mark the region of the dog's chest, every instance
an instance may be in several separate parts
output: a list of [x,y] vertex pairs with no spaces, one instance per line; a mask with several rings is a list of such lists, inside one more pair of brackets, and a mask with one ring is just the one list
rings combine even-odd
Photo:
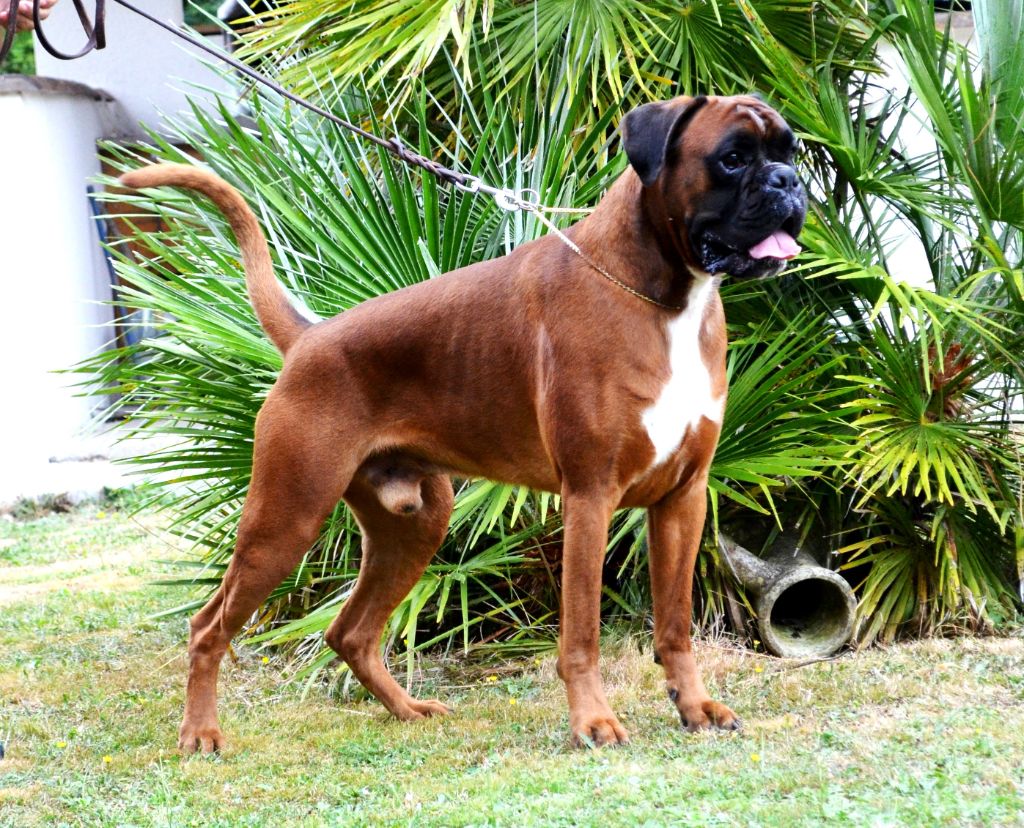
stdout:
[[712,377],[702,357],[700,340],[705,314],[714,289],[714,280],[711,276],[695,277],[685,310],[668,325],[668,355],[670,375],[654,404],[643,412],[642,423],[655,450],[654,466],[660,465],[675,453],[689,430],[697,427],[703,417],[720,423],[723,410],[723,395],[713,395]]

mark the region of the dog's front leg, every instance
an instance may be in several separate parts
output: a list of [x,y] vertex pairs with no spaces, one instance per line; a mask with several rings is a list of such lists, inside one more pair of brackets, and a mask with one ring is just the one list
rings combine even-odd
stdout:
[[613,506],[607,493],[576,493],[563,490],[564,545],[563,558],[561,624],[558,671],[567,689],[572,739],[575,745],[621,744],[628,741],[628,735],[610,708],[603,690],[599,669],[600,600],[603,562],[609,522]]
[[654,610],[654,635],[655,651],[665,670],[669,698],[675,703],[684,727],[692,731],[715,727],[737,730],[741,723],[728,707],[711,699],[704,685],[693,655],[690,637],[692,618],[692,586],[694,567],[705,520],[707,479],[706,474],[699,476],[649,509],[649,558]]

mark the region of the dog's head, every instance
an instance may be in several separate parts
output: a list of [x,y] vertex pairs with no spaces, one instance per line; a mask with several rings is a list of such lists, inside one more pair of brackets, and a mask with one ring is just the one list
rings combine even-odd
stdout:
[[758,278],[779,272],[800,249],[795,240],[803,225],[808,201],[793,164],[796,141],[792,131],[776,111],[754,96],[681,98],[645,105],[628,112],[623,125],[623,145],[629,161],[642,182],[645,198],[662,217],[686,263],[707,273]]

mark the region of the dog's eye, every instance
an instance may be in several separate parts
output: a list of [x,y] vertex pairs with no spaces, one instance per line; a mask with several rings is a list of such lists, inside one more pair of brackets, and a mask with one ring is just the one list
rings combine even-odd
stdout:
[[720,162],[726,171],[733,172],[743,168],[748,164],[745,157],[738,152],[734,151],[728,153],[721,158]]

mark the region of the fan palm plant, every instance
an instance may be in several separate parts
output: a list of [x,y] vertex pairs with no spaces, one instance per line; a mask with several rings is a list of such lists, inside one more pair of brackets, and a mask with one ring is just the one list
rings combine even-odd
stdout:
[[[862,3],[845,0],[710,0],[698,2],[619,0],[555,0],[543,3],[508,0],[347,0],[291,0],[257,17],[242,51],[252,58],[302,56],[287,65],[281,76],[299,90],[315,92],[326,78],[344,83],[352,77],[369,76],[371,85],[385,85],[402,101],[422,75],[437,96],[447,95],[455,77],[466,90],[485,90],[523,102],[539,87],[560,82],[585,90],[601,111],[621,102],[630,88],[634,97],[665,98],[693,88],[746,89],[769,72],[755,46],[760,33],[770,31],[802,61],[813,61],[828,54],[846,66],[853,66],[865,40],[865,29],[849,22],[867,22]],[[473,54],[484,54],[488,70],[482,74]]]
[[[760,88],[799,132],[812,209],[794,273],[767,283],[723,287],[730,327],[730,396],[711,479],[711,536],[719,524],[760,525],[766,544],[780,525],[797,522],[826,541],[860,587],[863,639],[938,628],[947,622],[987,624],[1014,613],[1013,569],[1024,567],[1020,447],[1013,430],[1020,417],[1022,156],[1013,83],[1015,44],[1002,42],[979,81],[973,57],[935,29],[930,10],[902,0],[883,5],[737,0],[733,2],[572,4],[366,0],[312,5],[294,0],[269,13],[247,42],[251,55],[276,57],[282,76],[384,134],[398,130],[413,147],[497,185],[532,190],[549,206],[588,207],[624,167],[614,127],[629,102],[674,93]],[[545,231],[535,218],[438,184],[269,95],[253,96],[253,126],[244,126],[224,108],[170,124],[180,139],[200,148],[205,162],[245,193],[266,227],[280,277],[315,310],[327,316],[386,291],[507,251]],[[148,261],[119,260],[130,301],[159,315],[161,335],[83,364],[95,391],[117,391],[136,428],[180,437],[174,446],[136,459],[154,473],[176,529],[208,551],[193,583],[219,581],[249,478],[253,418],[281,362],[251,316],[231,235],[215,210],[191,197],[160,190],[131,199],[164,218],[167,232],[145,235]],[[557,497],[477,480],[461,484],[448,541],[389,626],[388,643],[407,653],[441,644],[529,649],[553,642],[560,538]],[[311,675],[331,659],[318,638],[354,583],[358,540],[351,518],[339,507],[297,570],[274,594],[253,624],[260,642],[295,643]],[[642,514],[617,515],[609,541],[606,612],[641,622],[648,613]],[[708,543],[698,569],[705,621],[717,619],[728,584]],[[902,97],[882,89],[875,47],[884,36],[907,65],[912,93]],[[921,243],[916,274],[894,271],[890,257],[898,233]],[[935,143],[914,152],[903,135],[921,117]],[[176,146],[155,137],[146,157],[184,160]],[[139,163],[138,150],[109,148],[122,167]]]

